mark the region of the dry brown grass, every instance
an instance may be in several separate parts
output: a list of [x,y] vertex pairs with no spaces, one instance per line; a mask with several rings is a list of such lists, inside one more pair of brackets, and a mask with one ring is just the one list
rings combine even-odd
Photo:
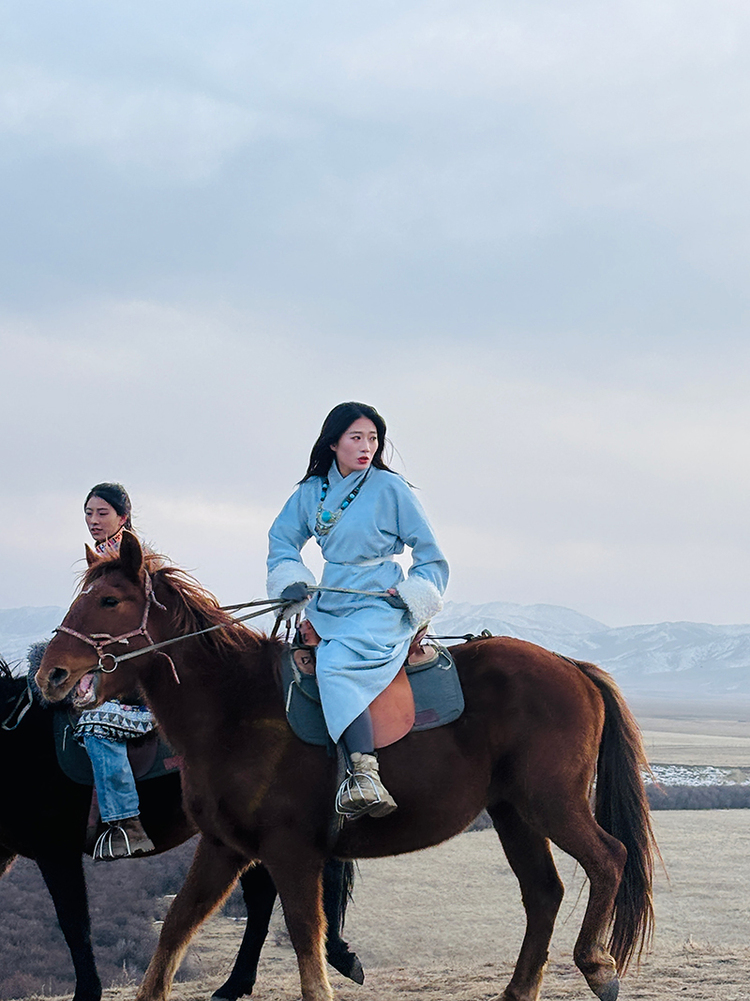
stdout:
[[[418,993],[424,1001],[484,1001],[496,997],[509,978],[522,935],[523,914],[516,881],[509,870],[493,831],[462,835],[447,844],[411,856],[364,862],[346,932],[364,960],[368,979],[360,989],[332,972],[332,979],[339,1001],[401,1001]],[[620,998],[658,1001],[685,998],[695,1001],[748,1001],[750,994],[750,816],[747,811],[674,811],[654,814],[654,823],[670,877],[659,871],[656,883],[657,936],[654,949],[641,968],[624,979]],[[565,855],[557,856],[566,891],[553,940],[549,966],[542,994],[545,1001],[594,998],[572,962],[572,946],[581,922],[586,893],[579,870]],[[242,926],[225,918],[213,918],[199,934],[194,954],[203,972],[199,980],[175,986],[173,1001],[205,1000],[222,981],[238,943]],[[280,915],[276,913],[254,996],[259,1001],[291,1001],[300,995],[293,952],[286,941]],[[108,1001],[133,1001],[134,986],[106,992]]]
[[[363,862],[346,933],[364,961],[368,980],[359,988],[331,972],[339,1001],[400,1001],[418,994],[422,1001],[485,1001],[496,997],[508,981],[523,932],[523,914],[518,887],[492,830],[462,835],[447,844],[410,856]],[[652,817],[669,875],[657,872],[655,899],[657,922],[655,946],[638,973],[633,972],[622,982],[621,1001],[667,1001],[684,998],[694,1001],[750,1001],[750,811],[660,811]],[[638,715],[660,763],[750,765],[750,714],[712,706],[703,721],[670,705],[651,704]],[[581,923],[586,894],[580,871],[567,856],[557,855],[566,895],[559,915],[542,996],[545,1001],[594,998],[571,961],[572,945]],[[173,1001],[206,1000],[225,977],[239,942],[242,925],[221,917],[210,920],[197,938],[193,954],[202,972],[199,980],[175,986]],[[278,912],[262,960],[255,998],[259,1001],[290,1001],[300,996],[296,967]],[[107,1001],[132,1001],[136,986],[106,992]]]

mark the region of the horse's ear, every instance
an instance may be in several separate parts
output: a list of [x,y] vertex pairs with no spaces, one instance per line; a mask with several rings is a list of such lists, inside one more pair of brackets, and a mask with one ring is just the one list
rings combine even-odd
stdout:
[[88,544],[85,544],[85,555],[88,567],[90,567],[99,561],[99,557],[95,553],[89,546]]
[[136,582],[140,580],[140,573],[143,563],[143,553],[139,542],[136,536],[128,530],[123,530],[119,551],[119,557],[122,569],[126,576]]

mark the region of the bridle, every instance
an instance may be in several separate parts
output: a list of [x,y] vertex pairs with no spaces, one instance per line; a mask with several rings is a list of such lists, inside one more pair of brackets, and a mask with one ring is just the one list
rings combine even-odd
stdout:
[[[126,658],[117,656],[110,652],[105,652],[106,647],[114,644],[129,645],[130,639],[139,636],[144,637],[150,646],[133,652],[137,654],[141,654],[157,646],[148,632],[147,624],[152,604],[166,612],[166,607],[156,599],[150,575],[146,571],[145,576],[145,595],[146,599],[142,618],[140,626],[136,629],[115,637],[106,633],[101,633],[86,635],[62,624],[52,632],[57,633],[62,632],[72,636],[93,647],[98,657],[98,666],[94,669],[106,673],[111,673],[116,669],[119,662]],[[104,665],[105,658],[111,658],[112,666],[108,668]],[[179,679],[172,663],[172,669],[179,684]]]
[[[277,599],[266,599],[248,602],[233,606],[228,606],[225,610],[256,606],[264,606],[259,610],[235,619],[231,622],[221,623],[189,633],[180,635],[155,643],[149,633],[147,625],[152,604],[164,611],[168,610],[155,596],[151,576],[145,570],[145,605],[140,626],[134,630],[116,637],[103,633],[86,635],[62,624],[53,631],[67,633],[94,648],[98,657],[98,664],[90,669],[91,672],[113,673],[120,663],[158,650],[168,661],[176,683],[181,684],[172,658],[161,649],[167,646],[234,625],[275,610],[287,604]],[[143,636],[148,642],[147,646],[119,655],[104,651],[106,647],[113,644],[129,645],[129,640],[137,636]],[[107,657],[111,662],[111,667],[105,667],[104,662]]]

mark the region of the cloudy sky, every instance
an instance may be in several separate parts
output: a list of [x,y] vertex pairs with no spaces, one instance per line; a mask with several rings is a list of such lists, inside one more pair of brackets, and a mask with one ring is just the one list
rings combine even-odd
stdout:
[[3,435],[0,444],[0,607],[68,603],[86,532],[80,507],[91,484],[119,478],[132,493],[140,532],[230,603],[262,594],[267,526],[301,474],[323,416],[341,399],[361,399],[381,409],[398,452],[394,463],[419,489],[453,567],[449,599],[564,604],[613,625],[664,620],[750,622],[748,257],[750,253],[750,8],[737,0],[583,0],[310,2],[6,0],[0,4],[0,334]]

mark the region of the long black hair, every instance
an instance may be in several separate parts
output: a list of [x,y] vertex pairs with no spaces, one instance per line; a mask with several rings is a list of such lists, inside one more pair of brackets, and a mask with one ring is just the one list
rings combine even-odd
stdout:
[[84,503],[84,511],[92,497],[98,497],[110,504],[120,517],[127,516],[123,527],[132,531],[132,505],[128,493],[121,484],[112,482],[105,482],[98,484],[91,488]]
[[312,449],[307,470],[301,482],[315,476],[326,477],[336,456],[331,447],[336,444],[351,425],[360,418],[366,418],[374,423],[377,433],[378,445],[371,464],[377,468],[392,472],[383,459],[383,451],[386,444],[386,424],[381,415],[371,406],[351,401],[340,404],[333,408],[324,420],[320,433]]

